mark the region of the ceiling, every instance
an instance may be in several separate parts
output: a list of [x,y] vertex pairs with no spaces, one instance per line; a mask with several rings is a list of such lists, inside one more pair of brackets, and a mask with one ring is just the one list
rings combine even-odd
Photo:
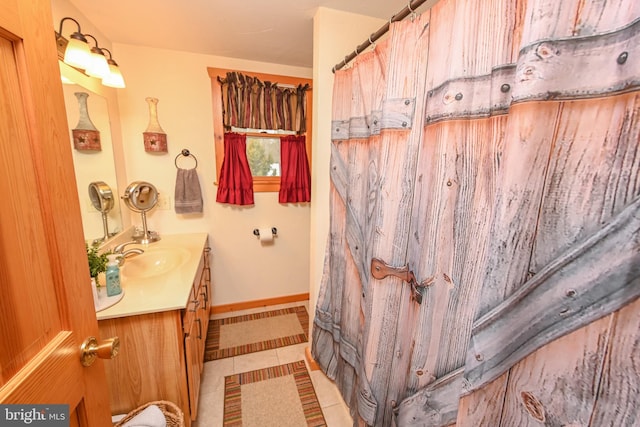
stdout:
[[[235,0],[111,0],[107,2],[91,0],[69,0],[72,4],[92,22],[111,42],[191,52],[202,54],[247,59],[263,62],[305,67],[312,67],[313,31],[313,16],[319,6],[384,19],[389,19],[408,5],[408,0]],[[369,34],[363,34],[363,42]]]

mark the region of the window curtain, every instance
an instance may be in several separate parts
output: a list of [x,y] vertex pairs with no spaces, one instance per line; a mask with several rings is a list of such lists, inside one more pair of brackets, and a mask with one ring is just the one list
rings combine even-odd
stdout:
[[289,135],[280,138],[281,148],[281,181],[279,193],[279,203],[291,203],[310,202],[311,198],[311,182],[308,159],[306,152],[306,139],[304,135],[297,136]]
[[640,415],[634,392],[640,383],[638,351],[640,299],[640,216],[640,61],[640,2],[634,0],[587,2],[580,0],[441,0],[420,16],[391,24],[387,39],[359,55],[349,68],[337,71],[334,76],[330,178],[330,226],[324,268],[312,329],[312,356],[326,374],[335,381],[350,409],[356,426],[430,426],[637,425]]
[[225,133],[224,138],[224,157],[221,169],[216,200],[218,203],[226,203],[236,205],[254,205],[253,180],[246,154],[246,136],[241,134],[233,133]]
[[262,82],[258,78],[242,74],[238,72],[228,72],[225,78],[217,78],[221,86],[223,109],[223,124],[228,131],[232,127],[256,129],[283,130],[295,131],[299,134],[306,132],[306,94],[309,89],[309,84],[299,85],[293,88],[281,86],[276,82]]

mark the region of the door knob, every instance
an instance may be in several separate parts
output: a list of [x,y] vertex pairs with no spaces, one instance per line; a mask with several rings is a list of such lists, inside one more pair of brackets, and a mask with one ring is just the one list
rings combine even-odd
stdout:
[[81,346],[81,362],[83,366],[87,367],[92,365],[96,359],[96,358],[109,359],[116,357],[119,351],[120,341],[118,337],[107,339],[102,343],[100,345],[95,337],[90,337],[85,340]]

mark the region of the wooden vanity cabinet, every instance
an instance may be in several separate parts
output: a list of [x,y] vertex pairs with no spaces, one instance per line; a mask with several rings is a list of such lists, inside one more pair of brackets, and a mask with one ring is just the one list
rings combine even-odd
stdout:
[[209,321],[211,286],[211,276],[209,264],[209,248],[205,248],[197,277],[193,287],[189,302],[183,318],[185,352],[191,414],[191,419],[195,420],[197,413],[201,375],[204,365],[204,354]]
[[184,309],[98,320],[101,337],[119,336],[121,342],[120,351],[117,357],[104,363],[109,385],[110,401],[112,414],[125,414],[150,401],[163,400],[171,401],[180,407],[184,413],[185,425],[189,427],[196,417],[209,316],[211,288],[211,278],[209,262],[210,250],[206,244],[204,249],[191,290],[189,301]]

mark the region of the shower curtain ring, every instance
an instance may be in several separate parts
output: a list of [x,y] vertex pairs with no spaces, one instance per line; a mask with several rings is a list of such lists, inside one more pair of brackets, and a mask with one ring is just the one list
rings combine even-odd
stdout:
[[411,12],[410,16],[410,20],[413,22],[415,20],[416,16],[417,15],[415,10],[412,9],[411,4],[413,0],[409,0],[407,7],[410,12]]
[[374,36],[374,33],[371,33],[368,38],[368,40],[373,49],[375,50],[376,45],[374,41],[371,40],[372,36]]

